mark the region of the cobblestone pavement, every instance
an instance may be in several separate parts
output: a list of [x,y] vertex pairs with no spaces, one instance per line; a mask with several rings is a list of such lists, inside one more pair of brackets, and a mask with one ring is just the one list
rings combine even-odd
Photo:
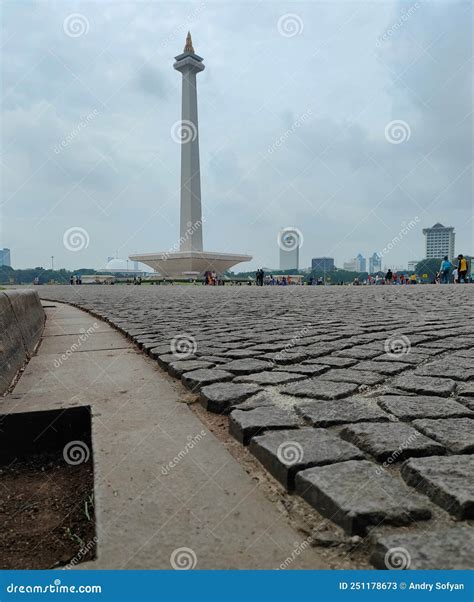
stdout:
[[229,414],[229,432],[249,450],[284,487],[294,492],[352,536],[368,537],[373,549],[372,563],[379,568],[468,568],[473,549],[474,487],[474,316],[472,304],[473,286],[425,286],[319,287],[83,286],[41,287],[41,297],[75,304],[114,324],[190,390],[210,412]]

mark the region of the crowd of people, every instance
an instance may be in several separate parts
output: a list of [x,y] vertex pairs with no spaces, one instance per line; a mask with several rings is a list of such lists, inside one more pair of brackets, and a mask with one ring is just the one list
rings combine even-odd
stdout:
[[81,275],[76,275],[72,274],[70,277],[70,285],[81,285],[82,283],[82,279]]
[[459,254],[457,258],[457,263],[453,264],[446,255],[440,264],[440,268],[435,278],[436,283],[446,284],[451,283],[460,284],[469,282],[469,263],[466,257],[461,254]]

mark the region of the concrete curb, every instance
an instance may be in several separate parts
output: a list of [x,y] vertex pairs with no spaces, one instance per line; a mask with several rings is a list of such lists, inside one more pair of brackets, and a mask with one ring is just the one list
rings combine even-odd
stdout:
[[45,315],[37,292],[32,290],[13,290],[0,292],[0,395],[6,392],[23,364],[32,356],[40,340],[44,327]]

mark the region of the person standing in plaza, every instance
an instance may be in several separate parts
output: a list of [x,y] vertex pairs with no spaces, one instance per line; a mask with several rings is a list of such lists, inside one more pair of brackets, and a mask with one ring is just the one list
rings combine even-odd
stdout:
[[455,284],[459,283],[459,279],[458,273],[459,275],[458,268],[455,267],[452,273],[453,283]]
[[393,273],[390,268],[389,268],[385,276],[385,280],[386,284],[391,284],[392,282],[393,277]]
[[457,267],[458,271],[458,282],[461,283],[466,283],[467,281],[468,266],[468,262],[466,258],[461,254],[459,254],[458,257],[458,263]]
[[440,267],[440,271],[441,283],[443,284],[447,284],[449,283],[450,273],[452,266],[451,262],[449,261],[448,256],[445,256],[442,261]]

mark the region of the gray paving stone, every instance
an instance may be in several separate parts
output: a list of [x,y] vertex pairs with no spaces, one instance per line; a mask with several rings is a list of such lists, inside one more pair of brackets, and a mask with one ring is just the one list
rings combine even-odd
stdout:
[[233,374],[224,370],[216,369],[200,369],[185,373],[182,375],[181,380],[186,387],[194,392],[199,390],[204,386],[219,382],[224,382],[233,379]]
[[392,384],[401,389],[423,395],[435,395],[445,397],[449,397],[455,389],[456,383],[448,378],[434,378],[411,375],[402,375],[395,379]]
[[385,410],[403,420],[408,420],[420,418],[443,418],[473,416],[474,414],[468,408],[454,400],[441,397],[429,396],[405,396],[392,395],[379,398],[379,405]]
[[253,359],[242,359],[234,360],[230,362],[223,365],[223,369],[224,369],[238,375],[242,375],[260,372],[266,370],[271,369],[273,366],[271,362],[266,361],[259,359]]
[[[164,369],[166,370],[169,364],[178,361],[177,357],[175,354],[169,353],[170,354],[166,354],[157,356],[152,356],[153,358],[157,360],[159,365]],[[197,356],[193,355],[187,357],[186,360],[198,360]]]
[[457,390],[458,394],[464,397],[474,397],[474,382],[470,383],[466,383],[458,385],[458,389]]
[[434,440],[427,437],[419,431],[406,423],[396,422],[376,423],[371,422],[367,423],[352,424],[343,428],[340,434],[342,438],[346,439],[371,455],[378,461],[393,464],[409,457],[418,456],[440,455],[445,453],[445,448]]
[[282,389],[282,393],[299,397],[308,397],[316,399],[329,400],[346,397],[357,391],[358,386],[352,383],[324,381],[317,377],[294,383],[287,385]]
[[237,404],[233,404],[230,409],[237,409],[241,411],[247,411],[263,407],[277,407],[274,397],[267,391],[264,390],[248,398],[246,401],[240,402]]
[[314,426],[326,427],[350,422],[375,421],[388,421],[390,416],[380,408],[374,400],[356,399],[351,398],[340,401],[316,401],[304,402],[294,407],[299,414]]
[[457,456],[414,458],[408,460],[402,465],[401,472],[402,476],[407,483],[430,497],[434,503],[442,507],[458,519],[474,519],[474,457],[469,455],[457,455]]
[[353,367],[353,370],[369,371],[389,376],[392,376],[410,368],[410,365],[400,362],[392,361],[394,362],[389,362],[363,361]]
[[414,521],[428,519],[432,516],[429,506],[423,497],[413,492],[395,477],[385,472],[379,472],[377,464],[364,460],[353,460],[327,466],[311,468],[297,473],[295,482],[297,492],[320,513],[342,527],[349,534],[364,535],[369,527],[384,524],[400,525],[409,524]]
[[168,372],[172,376],[179,377],[186,372],[189,372],[193,370],[211,368],[215,365],[213,363],[200,360],[199,358],[195,360],[181,360],[170,363],[167,367]]
[[203,387],[200,392],[200,404],[209,411],[216,413],[226,413],[232,405],[238,404],[246,400],[247,398],[261,390],[261,387],[255,384],[237,384],[235,382],[227,382],[217,383]]
[[350,368],[348,369],[333,369],[321,376],[321,380],[325,380],[329,381],[354,383],[358,385],[374,385],[382,383],[386,380],[385,376],[378,374],[364,371],[360,371]]
[[354,459],[363,459],[363,454],[354,446],[342,440],[336,435],[324,429],[303,428],[296,430],[283,430],[267,432],[263,435],[254,437],[250,444],[250,450],[277,480],[290,490],[294,489],[294,479],[297,472],[310,467],[334,463]]
[[299,425],[298,417],[294,411],[268,406],[247,411],[243,411],[238,409],[231,411],[229,423],[229,432],[241,443],[248,446],[251,438],[267,430],[297,428]]
[[474,453],[474,419],[470,418],[452,418],[450,419],[423,419],[413,421],[413,425],[421,432],[440,443],[452,452],[457,454]]
[[404,568],[414,570],[472,570],[472,555],[474,547],[474,529],[466,524],[458,524],[449,526],[433,527],[417,532],[399,532],[374,536],[374,544],[371,556],[371,562],[376,568],[384,570],[400,570]]
[[324,356],[316,358],[303,361],[303,365],[321,364],[333,367],[345,368],[353,366],[358,363],[358,359],[340,357],[330,356]]
[[439,377],[439,376],[461,381],[463,382],[474,379],[474,367],[470,361],[468,365],[462,365],[462,360],[455,361],[437,360],[435,362],[424,364],[416,369],[415,374],[425,376]]
[[296,373],[308,376],[317,376],[323,374],[329,370],[329,366],[321,365],[307,365],[300,364],[293,366],[281,366],[280,370],[291,373]]
[[381,355],[384,351],[363,347],[354,347],[344,350],[335,352],[334,355],[341,357],[346,357],[363,360],[369,360]]
[[233,382],[242,383],[256,383],[264,385],[277,385],[300,380],[307,378],[304,374],[279,371],[265,371],[258,373],[236,377]]

